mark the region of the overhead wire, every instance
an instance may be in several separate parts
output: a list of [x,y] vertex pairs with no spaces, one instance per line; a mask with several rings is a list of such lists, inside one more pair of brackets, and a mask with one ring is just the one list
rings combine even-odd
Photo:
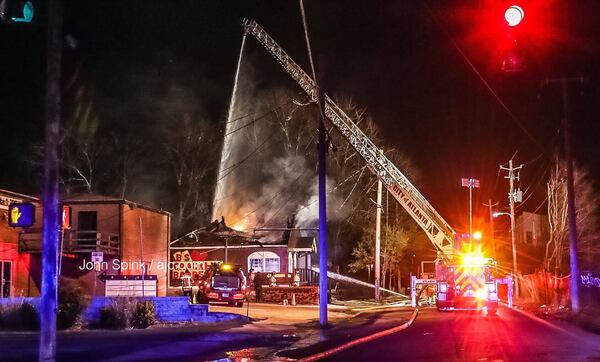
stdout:
[[[225,169],[221,170],[221,172],[228,171],[225,175],[218,177],[220,178],[216,181],[220,181],[227,177],[242,165],[256,154],[257,154],[260,149],[271,139],[272,139],[275,134],[273,131],[261,144],[260,144],[245,157],[241,160]],[[271,144],[270,147],[274,146],[274,144]]]
[[[255,115],[260,112],[263,111],[259,109],[245,114],[230,120],[227,120],[226,123],[227,124],[235,122],[249,117]],[[292,100],[285,102],[283,102],[279,104],[272,108],[272,110],[274,110],[282,108],[290,103],[294,103],[296,101],[292,99]]]
[[[235,129],[228,132],[223,136],[225,137],[230,136],[230,135],[239,131],[255,123],[260,120],[265,119],[270,115],[275,113],[278,109],[282,108],[284,106],[277,106],[279,107],[275,107],[264,113],[259,116],[251,121]],[[293,103],[293,99],[286,103],[289,104]]]

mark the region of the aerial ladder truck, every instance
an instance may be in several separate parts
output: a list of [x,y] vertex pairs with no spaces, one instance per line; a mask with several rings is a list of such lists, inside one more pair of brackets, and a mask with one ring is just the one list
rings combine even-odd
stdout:
[[[494,261],[490,258],[486,258],[477,250],[461,252],[455,248],[456,234],[452,227],[448,224],[410,181],[380,150],[333,100],[325,94],[323,98],[324,113],[333,125],[367,163],[368,167],[422,229],[436,249],[438,255],[435,264],[435,279],[420,279],[411,276],[411,299],[414,307],[417,302],[416,294],[418,285],[433,285],[435,289],[438,309],[442,310],[465,309],[486,309],[489,314],[495,314],[498,304],[497,286],[499,282],[507,283],[509,288],[509,297],[511,297],[512,281],[510,277],[503,279],[495,278],[492,272]],[[283,68],[298,84],[309,97],[312,102],[317,102],[319,98],[318,90],[315,82],[276,42],[256,21],[244,18],[243,25],[245,33],[253,36],[277,61]]]

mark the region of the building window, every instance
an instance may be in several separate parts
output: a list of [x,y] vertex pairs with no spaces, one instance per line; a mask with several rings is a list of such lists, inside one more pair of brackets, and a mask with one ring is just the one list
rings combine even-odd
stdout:
[[97,243],[97,211],[82,211],[78,213],[78,228],[77,237],[79,245],[89,247],[94,247]]
[[11,286],[12,262],[8,261],[0,261],[0,297],[5,298],[10,297]]
[[253,269],[256,273],[257,271],[264,272],[269,272],[280,273],[280,257],[276,254],[272,252],[266,251],[264,252],[254,252],[248,256],[248,270]]

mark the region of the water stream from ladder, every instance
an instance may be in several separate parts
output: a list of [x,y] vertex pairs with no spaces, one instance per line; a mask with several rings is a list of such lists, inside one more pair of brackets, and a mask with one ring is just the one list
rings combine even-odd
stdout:
[[231,163],[232,143],[233,137],[231,133],[237,126],[238,120],[234,120],[234,112],[236,105],[237,90],[244,49],[246,38],[246,34],[244,34],[242,40],[232,91],[229,106],[220,161],[213,201],[213,207],[212,220],[220,219],[221,216],[224,215],[225,211],[223,207],[226,203],[225,187],[228,174],[227,166]]

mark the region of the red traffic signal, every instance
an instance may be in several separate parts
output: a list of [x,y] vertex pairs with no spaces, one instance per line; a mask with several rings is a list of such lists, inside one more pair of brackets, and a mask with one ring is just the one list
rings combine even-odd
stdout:
[[506,9],[504,16],[506,21],[509,26],[513,27],[519,25],[524,18],[524,11],[520,6],[516,5],[512,5]]

